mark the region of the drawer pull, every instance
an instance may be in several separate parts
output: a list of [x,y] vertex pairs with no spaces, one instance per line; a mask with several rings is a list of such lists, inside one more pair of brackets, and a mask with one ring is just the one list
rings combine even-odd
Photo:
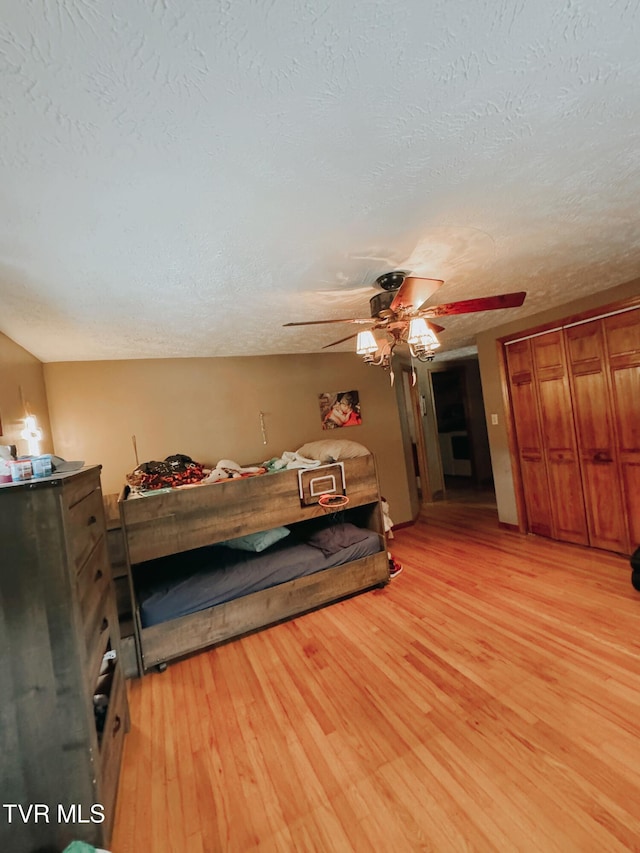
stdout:
[[89,516],[87,524],[88,524],[88,526],[95,524],[97,521],[97,517],[94,515],[90,515],[92,516]]
[[103,572],[100,568],[95,572],[94,582],[98,582],[103,576]]
[[100,633],[103,633],[108,629],[109,625],[109,621],[107,617],[104,617],[101,624],[100,629]]
[[114,719],[113,727],[112,732],[112,736],[115,736],[120,729],[122,724],[121,716],[117,715],[116,715]]

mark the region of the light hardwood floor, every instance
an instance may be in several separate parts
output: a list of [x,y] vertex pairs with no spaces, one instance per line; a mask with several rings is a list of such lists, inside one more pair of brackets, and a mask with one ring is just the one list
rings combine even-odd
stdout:
[[640,851],[640,594],[632,588],[628,558],[501,530],[492,506],[446,502],[430,506],[415,526],[398,531],[391,549],[406,569],[384,589],[366,593],[169,666],[168,670],[129,684],[132,719],[120,784],[112,853],[204,853],[243,851],[528,851],[546,853]]

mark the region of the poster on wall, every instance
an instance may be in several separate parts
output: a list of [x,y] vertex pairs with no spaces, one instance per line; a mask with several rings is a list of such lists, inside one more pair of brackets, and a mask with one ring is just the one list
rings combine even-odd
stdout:
[[360,425],[362,421],[359,399],[359,392],[354,390],[334,392],[326,392],[319,394],[319,403],[323,429],[332,429]]

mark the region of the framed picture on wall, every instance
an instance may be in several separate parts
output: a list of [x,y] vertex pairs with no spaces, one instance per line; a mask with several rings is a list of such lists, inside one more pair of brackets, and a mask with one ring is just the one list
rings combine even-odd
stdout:
[[360,425],[362,421],[359,398],[359,392],[354,390],[334,392],[324,392],[318,395],[323,429],[333,429]]

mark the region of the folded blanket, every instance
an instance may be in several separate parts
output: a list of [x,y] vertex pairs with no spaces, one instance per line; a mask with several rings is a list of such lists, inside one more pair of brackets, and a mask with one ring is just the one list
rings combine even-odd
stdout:
[[307,458],[302,456],[297,452],[289,451],[285,451],[281,457],[275,457],[262,464],[271,472],[287,469],[306,468],[314,468],[320,465],[320,461]]

